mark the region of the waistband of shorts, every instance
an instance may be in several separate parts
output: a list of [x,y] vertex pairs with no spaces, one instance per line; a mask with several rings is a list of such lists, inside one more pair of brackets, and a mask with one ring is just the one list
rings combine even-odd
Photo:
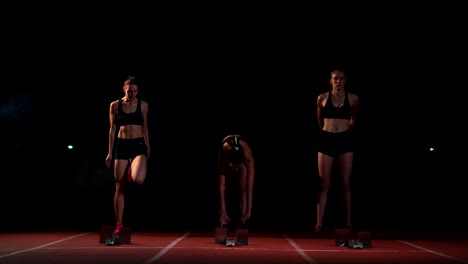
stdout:
[[144,141],[144,137],[139,137],[137,138],[117,138],[117,141],[120,142],[139,142]]
[[340,135],[349,134],[353,131],[350,130],[348,130],[341,132],[331,132],[323,130],[321,130],[322,135],[323,134],[332,135]]

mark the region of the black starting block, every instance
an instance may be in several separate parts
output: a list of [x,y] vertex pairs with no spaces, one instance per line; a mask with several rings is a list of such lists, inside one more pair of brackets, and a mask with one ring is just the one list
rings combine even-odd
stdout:
[[341,247],[348,246],[348,243],[350,232],[348,229],[336,229],[335,232],[335,245]]
[[236,231],[236,244],[239,245],[248,245],[248,229],[246,228],[237,228]]
[[357,240],[361,242],[362,243],[364,248],[370,248],[372,247],[371,236],[370,232],[364,231],[360,232],[358,232],[357,236]]
[[227,240],[228,235],[228,231],[227,227],[216,227],[215,230],[215,243],[218,244],[225,244]]
[[114,226],[101,226],[99,243],[104,243],[107,245],[129,244],[131,244],[131,228],[123,227],[120,231],[118,235],[113,234],[114,230]]

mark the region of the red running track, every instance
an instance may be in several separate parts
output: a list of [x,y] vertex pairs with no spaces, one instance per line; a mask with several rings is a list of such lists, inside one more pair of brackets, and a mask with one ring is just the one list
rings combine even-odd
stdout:
[[139,264],[162,263],[241,263],[245,264],[254,263],[383,263],[436,263],[443,264],[468,263],[468,241],[464,240],[451,241],[447,240],[442,241],[385,239],[372,239],[373,247],[366,249],[353,249],[345,247],[336,247],[334,238],[324,238],[296,236],[258,234],[249,234],[249,245],[243,246],[228,247],[214,243],[214,237],[208,233],[150,233],[136,232],[132,233],[132,244],[124,244],[116,246],[109,246],[99,243],[99,232],[79,233],[37,233],[8,233],[0,234],[0,263],[4,264],[15,263],[55,264],[72,263],[107,263],[122,264],[126,263]]

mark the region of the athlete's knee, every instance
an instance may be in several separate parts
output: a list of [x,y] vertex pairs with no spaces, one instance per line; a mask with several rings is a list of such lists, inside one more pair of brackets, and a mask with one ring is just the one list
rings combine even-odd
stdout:
[[125,181],[122,180],[122,181],[116,183],[116,192],[119,194],[123,195],[125,194],[127,185]]
[[319,185],[319,189],[321,192],[324,191],[328,191],[330,187],[330,183],[329,181],[324,179],[324,177],[320,177]]
[[349,192],[351,190],[351,186],[349,182],[344,182],[342,187],[344,192]]
[[134,182],[137,184],[143,184],[144,183],[144,179],[140,178],[136,178]]
[[137,184],[143,184],[145,182],[146,176],[146,169],[144,168],[143,168],[134,169],[134,170],[132,174],[133,181]]
[[134,170],[131,175],[133,182],[139,185],[144,183],[144,182],[146,178],[146,172],[145,170],[137,169],[139,170]]

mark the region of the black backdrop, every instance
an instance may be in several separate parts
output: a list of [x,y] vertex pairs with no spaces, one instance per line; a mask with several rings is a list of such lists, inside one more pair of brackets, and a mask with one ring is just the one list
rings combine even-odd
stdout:
[[[217,212],[215,167],[219,140],[232,130],[242,134],[252,146],[256,160],[256,177],[253,216],[251,223],[254,228],[310,228],[315,222],[315,194],[317,125],[315,108],[317,95],[327,90],[330,70],[338,64],[348,71],[349,89],[361,97],[361,105],[355,166],[352,183],[355,225],[382,227],[392,226],[409,227],[435,226],[458,227],[467,220],[461,209],[465,206],[463,147],[467,144],[462,134],[463,91],[466,68],[458,63],[465,54],[454,10],[438,10],[438,16],[430,16],[428,12],[436,12],[436,7],[429,7],[414,20],[410,14],[416,10],[398,9],[394,16],[383,16],[379,7],[365,17],[360,13],[340,12],[322,20],[300,7],[272,7],[268,13],[258,6],[243,10],[242,17],[221,12],[211,17],[206,10],[189,5],[159,7],[154,15],[144,9],[131,9],[124,15],[109,15],[100,9],[85,15],[68,7],[68,13],[36,12],[34,8],[12,7],[16,15],[4,19],[4,72],[1,104],[2,132],[2,228],[6,230],[49,229],[94,229],[103,224],[114,224],[112,203],[113,187],[112,171],[106,168],[104,162],[107,150],[108,110],[110,102],[122,96],[122,83],[129,74],[141,80],[140,96],[150,104],[149,126],[152,151],[145,185],[131,187],[127,196],[126,223],[141,229],[211,228],[216,221]],[[340,218],[340,195],[336,186],[331,190],[327,221],[331,226]],[[332,16],[348,14],[337,21]]]

